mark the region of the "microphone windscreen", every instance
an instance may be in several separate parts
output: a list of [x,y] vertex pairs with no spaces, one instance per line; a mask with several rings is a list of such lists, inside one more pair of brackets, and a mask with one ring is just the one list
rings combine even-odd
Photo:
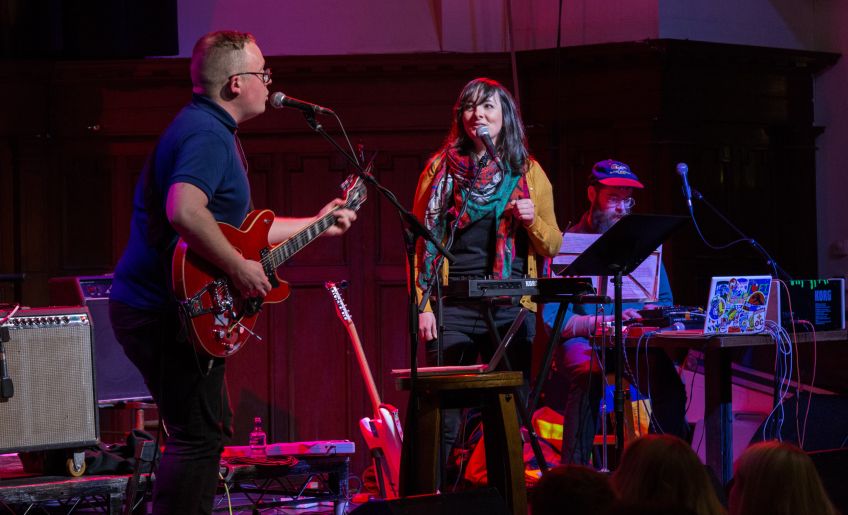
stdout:
[[685,163],[681,162],[676,165],[676,170],[679,175],[684,176],[688,173],[688,165]]
[[489,132],[488,127],[484,126],[482,126],[477,129],[476,133],[477,137],[482,139],[486,137],[489,137]]
[[279,91],[272,94],[269,100],[270,105],[275,108],[280,108],[284,107],[283,102],[285,95]]

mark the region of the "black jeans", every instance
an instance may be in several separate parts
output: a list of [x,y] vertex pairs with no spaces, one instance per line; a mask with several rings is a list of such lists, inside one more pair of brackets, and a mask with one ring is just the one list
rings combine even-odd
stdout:
[[157,312],[136,309],[113,300],[110,304],[110,317],[116,337],[131,361],[140,371],[157,405],[167,433],[166,447],[157,472],[154,487],[154,514],[211,514],[218,481],[219,463],[225,439],[232,436],[232,413],[225,383],[224,359],[209,359],[196,354],[191,344],[184,339],[177,313]]

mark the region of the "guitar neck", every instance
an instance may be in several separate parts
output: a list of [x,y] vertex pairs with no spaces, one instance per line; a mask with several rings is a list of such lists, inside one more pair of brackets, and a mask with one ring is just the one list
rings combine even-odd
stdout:
[[294,255],[305,247],[335,224],[335,214],[336,208],[326,214],[271,250],[269,255],[274,269],[279,267]]
[[376,417],[381,404],[381,400],[361,343],[355,326],[352,320],[345,321],[345,326],[352,342],[361,373],[365,381],[369,396],[375,416]]

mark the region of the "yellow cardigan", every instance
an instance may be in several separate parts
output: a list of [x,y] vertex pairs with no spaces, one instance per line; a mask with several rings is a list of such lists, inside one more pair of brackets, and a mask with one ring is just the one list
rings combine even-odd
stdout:
[[[541,257],[553,257],[559,252],[562,242],[562,233],[558,227],[554,212],[552,186],[545,173],[537,161],[530,159],[526,178],[531,200],[535,207],[535,221],[526,230],[531,244],[528,251],[527,270],[528,277],[538,277],[538,269],[541,264],[536,262]],[[441,153],[430,161],[420,176],[415,194],[413,212],[419,220],[424,220],[425,211],[430,198],[431,183],[441,161]],[[447,285],[449,271],[448,267],[449,263],[445,261],[441,270],[442,284]],[[423,292],[418,283],[417,279],[419,271],[417,252],[415,260],[417,297],[420,301]],[[526,296],[521,299],[522,305],[535,313],[536,305]],[[432,311],[429,301],[425,307],[425,311]]]

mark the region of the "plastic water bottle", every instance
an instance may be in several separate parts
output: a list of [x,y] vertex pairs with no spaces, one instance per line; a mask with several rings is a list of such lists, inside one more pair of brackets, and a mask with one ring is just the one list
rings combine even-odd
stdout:
[[267,436],[263,429],[261,417],[254,417],[254,427],[249,436],[249,440],[250,452],[252,457],[264,457],[266,452]]

